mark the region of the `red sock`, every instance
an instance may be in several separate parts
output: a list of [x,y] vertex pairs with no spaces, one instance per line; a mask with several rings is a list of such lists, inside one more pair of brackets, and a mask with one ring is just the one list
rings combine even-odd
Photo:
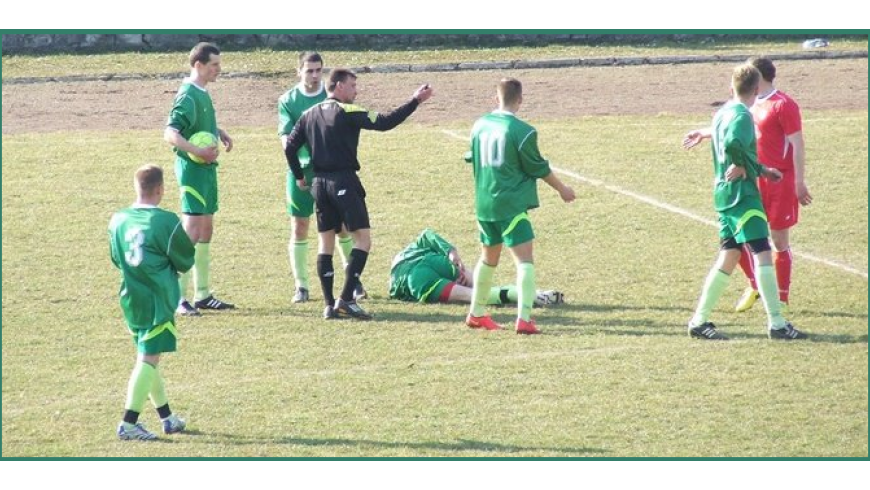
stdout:
[[792,254],[790,248],[780,252],[773,251],[773,255],[774,263],[776,271],[780,300],[788,304],[789,298],[790,283],[792,267]]
[[739,264],[744,273],[748,279],[753,290],[758,290],[754,275],[754,267],[753,256],[748,247],[744,245],[742,251]]
[[439,297],[438,301],[442,303],[447,303],[449,300],[450,294],[452,290],[456,284],[455,282],[449,282],[442,291]]

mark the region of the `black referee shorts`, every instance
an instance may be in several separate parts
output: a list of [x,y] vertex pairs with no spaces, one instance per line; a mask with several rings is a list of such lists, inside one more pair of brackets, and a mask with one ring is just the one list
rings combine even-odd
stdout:
[[338,172],[315,175],[312,184],[312,194],[315,201],[318,233],[332,230],[339,232],[343,223],[349,231],[370,228],[369,217],[365,201],[366,193],[358,177],[355,172]]

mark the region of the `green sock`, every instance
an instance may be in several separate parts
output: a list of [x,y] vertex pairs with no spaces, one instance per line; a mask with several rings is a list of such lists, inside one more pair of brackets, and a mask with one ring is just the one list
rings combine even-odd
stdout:
[[155,373],[151,389],[149,393],[149,397],[152,403],[155,408],[164,406],[164,405],[168,404],[168,398],[166,394],[164,381],[159,369],[155,367],[154,369]]
[[347,269],[346,268],[349,262],[351,251],[353,247],[353,239],[350,235],[346,237],[340,237],[338,241],[339,247],[339,251],[342,258],[343,264],[343,268]]
[[785,327],[786,321],[781,313],[781,308],[779,299],[778,286],[774,265],[760,265],[756,264],[755,271],[757,286],[768,317],[768,326],[772,329],[781,329]]
[[493,286],[490,290],[489,297],[487,301],[488,305],[517,304],[518,295],[516,286],[512,285],[506,285],[504,286]]
[[308,254],[308,240],[301,241],[291,241],[288,247],[291,268],[295,281],[296,288],[300,288],[310,289],[309,285],[308,264],[307,260]]
[[195,300],[201,300],[207,298],[210,294],[209,282],[210,280],[210,242],[202,242],[195,245],[195,262],[194,269],[196,290],[195,293]]
[[187,293],[191,275],[191,271],[188,271],[179,275],[179,279],[180,297],[183,298],[188,298]]
[[692,326],[699,326],[708,321],[711,312],[720,297],[725,290],[730,280],[730,275],[722,271],[714,266],[710,271],[706,279],[698,305],[694,315],[691,320]]
[[517,268],[518,310],[518,317],[526,321],[531,320],[531,312],[534,299],[536,297],[535,280],[535,272],[533,263],[520,263]]
[[471,315],[478,317],[483,316],[486,310],[485,308],[490,292],[492,280],[494,274],[495,268],[486,264],[481,260],[479,260],[474,270],[474,283],[472,296]]
[[156,369],[151,365],[142,361],[137,361],[128,383],[127,393],[127,397],[125,405],[125,410],[141,413],[146,400],[153,386]]

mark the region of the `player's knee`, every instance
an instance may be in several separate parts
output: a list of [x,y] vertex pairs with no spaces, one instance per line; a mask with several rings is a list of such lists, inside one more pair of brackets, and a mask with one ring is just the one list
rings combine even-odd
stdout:
[[761,253],[770,251],[771,249],[769,240],[766,238],[761,238],[763,239],[758,239],[747,242],[746,245],[749,247],[753,254],[757,255]]
[[790,246],[789,242],[788,237],[772,237],[773,246],[774,250],[778,252],[782,252],[788,250],[789,246]]

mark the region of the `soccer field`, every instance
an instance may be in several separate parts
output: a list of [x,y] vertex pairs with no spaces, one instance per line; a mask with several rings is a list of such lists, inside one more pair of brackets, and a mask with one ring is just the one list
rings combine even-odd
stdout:
[[[179,319],[179,350],[161,361],[172,408],[190,421],[190,434],[163,437],[164,444],[123,443],[114,436],[134,355],[117,302],[118,274],[109,261],[106,227],[111,213],[133,201],[132,172],[143,162],[161,163],[168,172],[165,208],[178,211],[171,152],[160,136],[177,81],[50,83],[3,86],[3,358],[2,453],[4,457],[692,457],[866,457],[868,453],[868,248],[867,59],[782,62],[782,87],[803,104],[812,203],[793,232],[795,258],[789,319],[813,337],[806,343],[779,343],[767,340],[761,305],[745,314],[730,311],[745,284],[737,272],[712,318],[733,340],[724,344],[689,340],[684,329],[718,246],[710,193],[710,148],[686,152],[678,146],[685,131],[708,124],[715,102],[725,99],[730,65],[626,67],[361,76],[358,103],[383,110],[401,103],[423,79],[434,85],[437,95],[394,132],[361,136],[361,178],[368,192],[374,244],[363,279],[371,297],[363,305],[376,315],[374,322],[322,321],[319,287],[308,304],[291,305],[293,286],[286,255],[289,226],[284,210],[285,165],[275,132],[275,101],[292,80],[225,79],[212,85],[219,121],[237,142],[220,164],[221,209],[216,218],[212,280],[217,295],[239,305],[236,311]],[[534,311],[544,335],[527,338],[504,332],[478,332],[464,327],[465,306],[406,304],[386,298],[390,259],[425,227],[434,228],[458,247],[466,263],[474,263],[478,251],[471,170],[462,160],[473,119],[490,108],[494,83],[504,75],[518,76],[529,90],[520,115],[538,128],[541,150],[578,194],[568,206],[545,184],[539,185],[543,205],[532,213],[538,286],[565,292],[566,304]],[[505,253],[494,282],[513,282],[516,269]],[[495,319],[511,324],[514,308],[494,309]],[[150,406],[140,419],[152,430],[159,424]],[[40,107],[52,94],[67,103]]]

